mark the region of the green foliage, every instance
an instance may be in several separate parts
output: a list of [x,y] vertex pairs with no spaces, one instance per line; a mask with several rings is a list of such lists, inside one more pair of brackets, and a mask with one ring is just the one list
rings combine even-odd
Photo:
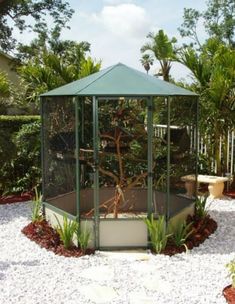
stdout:
[[[25,47],[21,49],[24,55],[23,65],[19,67],[18,72],[25,83],[27,88],[26,94],[27,96],[27,100],[31,102],[39,102],[38,98],[40,94],[66,84],[99,71],[101,64],[100,60],[97,62],[86,54],[90,51],[90,44],[86,42],[81,42],[79,43],[67,40],[62,42],[57,36],[56,40],[49,40],[47,49],[43,43],[41,46],[41,40],[34,40],[27,48]],[[30,59],[27,58],[29,55]]]
[[207,200],[207,196],[203,196],[205,197],[197,197],[195,203],[195,215],[198,217],[202,219],[206,217],[208,213],[208,211],[206,205]]
[[225,266],[228,268],[228,269],[230,273],[230,276],[232,280],[232,287],[235,288],[235,259],[233,260]]
[[147,75],[150,69],[150,66],[153,65],[153,61],[154,61],[151,55],[149,54],[145,54],[147,53],[143,54],[140,60],[140,61],[147,73]]
[[198,33],[199,23],[204,24],[207,34],[211,37],[216,37],[220,41],[234,47],[235,43],[234,37],[235,27],[235,19],[234,14],[235,8],[235,4],[234,0],[225,0],[221,1],[213,0],[209,0],[207,3],[207,7],[204,11],[200,11],[190,8],[185,8],[183,18],[184,20],[179,30],[182,37],[188,37],[192,39],[193,43],[200,47],[202,46],[199,40]]
[[35,192],[35,195],[33,199],[33,203],[31,219],[33,223],[41,221],[43,219],[42,210],[42,197],[41,193],[38,193],[37,187],[34,188]]
[[0,152],[1,156],[0,161],[0,194],[14,193],[32,190],[37,185],[40,183],[41,174],[40,163],[40,121],[38,116],[34,117],[0,116]]
[[8,79],[7,78],[6,74],[5,74],[2,72],[0,72],[0,97],[5,97],[9,96],[10,92],[10,84]]
[[67,215],[64,215],[63,218],[63,224],[61,224],[56,215],[55,215],[58,225],[56,228],[56,230],[58,233],[62,242],[63,242],[65,248],[68,249],[73,245],[72,239],[73,240],[74,233],[76,233],[78,229],[78,223],[74,221],[68,220],[68,219]]
[[24,124],[40,121],[40,116],[38,115],[13,115],[0,115],[0,129],[4,129],[6,131],[8,128],[10,132],[14,132],[18,131],[20,127]]
[[149,51],[154,54],[155,58],[159,61],[161,68],[161,73],[165,81],[169,81],[170,75],[171,63],[175,58],[175,51],[174,45],[177,41],[175,37],[170,40],[163,30],[159,30],[158,33],[154,34],[155,33],[149,33],[146,37],[150,39],[150,42],[142,46],[141,51],[143,54],[147,51]]
[[86,249],[88,248],[88,244],[91,238],[91,234],[90,230],[87,229],[86,224],[84,229],[81,229],[81,227],[78,228],[77,233],[77,237],[79,245],[83,252],[85,253]]
[[180,221],[173,227],[175,228],[171,228],[172,232],[172,237],[176,246],[181,247],[179,246],[185,245],[185,243],[188,238],[192,233],[192,222],[188,224],[186,224],[186,221],[180,222]]
[[[204,141],[207,147],[207,152],[210,163],[208,167],[211,168],[211,164],[215,159],[216,163],[216,174],[220,175],[229,171],[227,158],[228,156],[227,145],[227,134],[233,130],[235,125],[235,97],[234,93],[235,71],[235,38],[234,34],[235,26],[235,18],[233,13],[235,9],[235,2],[232,0],[222,0],[224,1],[209,0],[207,4],[207,8],[201,12],[194,9],[184,9],[184,21],[180,29],[181,36],[191,38],[193,42],[190,47],[184,47],[179,56],[179,61],[190,69],[195,79],[193,86],[194,90],[200,94],[200,109],[201,109],[199,126],[201,135],[204,135]],[[200,23],[203,23],[210,38],[203,44],[200,43],[197,33]],[[220,154],[220,139],[222,142],[222,149]]]
[[6,74],[2,72],[0,72],[0,114],[5,114],[8,107],[11,103],[11,101],[9,98],[10,93],[11,89],[11,85],[8,78]]
[[[13,28],[18,28],[21,33],[27,29],[32,30],[36,32],[41,31],[46,33],[47,25],[46,16],[50,16],[52,18],[54,27],[57,31],[61,31],[65,26],[66,28],[66,23],[70,20],[74,11],[70,8],[69,3],[63,0],[42,0],[20,1],[10,0],[12,1],[0,1],[0,47],[5,50],[13,49],[16,45],[16,40],[13,36]],[[30,16],[31,17],[29,21],[24,17]]]
[[163,250],[164,250],[167,244],[167,241],[171,234],[167,234],[167,229],[166,225],[165,216],[159,216],[159,218],[155,220],[153,215],[152,213],[150,219],[144,219],[144,221],[147,226],[148,231],[150,236],[151,243],[155,252],[158,253],[159,253]]
[[[195,78],[195,82],[194,86],[200,95],[200,124],[199,122],[200,133],[204,135],[205,142],[208,148],[207,152],[210,160],[215,159],[216,161],[217,175],[228,172],[227,163],[227,153],[226,149],[222,149],[222,158],[220,156],[220,139],[221,137],[223,147],[227,147],[227,134],[235,127],[235,117],[234,113],[235,109],[235,97],[234,93],[235,71],[235,50],[224,45],[216,38],[210,38],[201,48],[200,53],[190,48],[188,48],[182,51],[179,56],[179,61],[189,68]],[[223,164],[221,163],[221,159],[223,159]]]

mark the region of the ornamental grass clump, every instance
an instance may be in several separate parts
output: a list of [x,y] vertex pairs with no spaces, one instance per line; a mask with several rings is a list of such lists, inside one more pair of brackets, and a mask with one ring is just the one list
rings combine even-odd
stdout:
[[62,241],[65,248],[68,249],[73,245],[73,239],[74,233],[76,233],[78,229],[78,223],[74,221],[68,220],[67,216],[65,214],[63,217],[63,221],[62,225],[55,214],[56,221],[57,219],[58,226],[56,227],[56,231],[57,231],[60,237],[61,242]]
[[180,220],[174,227],[174,228],[175,229],[171,228],[172,234],[172,238],[174,242],[177,247],[184,246],[186,247],[186,251],[188,249],[185,243],[188,238],[192,233],[193,232],[192,228],[192,224],[194,223],[190,222],[189,224],[186,224],[186,221],[181,222]]
[[38,193],[38,191],[36,187],[34,188],[35,192],[35,195],[33,199],[32,213],[31,217],[32,223],[39,222],[43,220],[42,209],[42,197],[41,193]]
[[91,233],[89,229],[88,230],[85,223],[85,228],[83,229],[81,229],[81,227],[78,228],[77,233],[77,239],[80,247],[83,253],[85,253],[87,248],[88,248],[88,244],[91,238]]
[[235,288],[235,259],[233,260],[225,266],[228,268],[230,275],[230,276],[232,280],[232,287]]
[[165,216],[159,216],[159,218],[155,220],[153,214],[151,214],[150,219],[144,219],[144,221],[147,226],[147,228],[149,233],[150,239],[153,249],[156,253],[159,253],[165,249],[167,244],[168,238],[172,235],[167,233],[167,230]]
[[197,197],[195,203],[195,215],[199,218],[204,219],[208,214],[208,210],[206,206],[207,198],[207,196],[203,196],[205,197]]

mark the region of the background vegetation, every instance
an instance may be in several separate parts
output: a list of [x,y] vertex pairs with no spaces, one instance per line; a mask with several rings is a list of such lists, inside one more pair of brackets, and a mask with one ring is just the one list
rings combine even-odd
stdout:
[[[141,51],[141,61],[146,72],[148,73],[154,61],[159,61],[161,69],[156,73],[156,77],[162,76],[164,80],[176,83],[171,75],[171,68],[176,62],[180,62],[190,70],[193,77],[190,84],[181,82],[177,84],[197,92],[200,96],[200,133],[209,146],[207,162],[201,157],[203,165],[201,169],[203,173],[223,174],[228,172],[227,163],[227,132],[234,130],[235,122],[235,5],[234,0],[225,0],[221,1],[209,0],[205,11],[198,11],[194,9],[184,9],[183,21],[179,29],[182,38],[188,38],[188,44],[181,44],[173,37],[168,37],[163,28],[155,33],[149,33]],[[20,78],[20,90],[11,85],[5,74],[0,72],[0,116],[8,113],[9,108],[14,107],[26,115],[39,114],[39,95],[44,92],[78,79],[98,71],[101,67],[101,61],[97,61],[90,56],[90,43],[85,41],[80,42],[61,39],[61,32],[73,15],[73,11],[68,2],[61,0],[20,1],[16,0],[2,0],[0,4],[0,49],[6,52],[14,51],[16,59],[14,63],[14,67]],[[36,184],[40,183],[40,160],[39,118],[25,117],[0,117],[0,194],[10,192],[19,192],[32,189]],[[14,26],[22,33],[30,29],[35,35],[35,39],[26,45],[20,43],[14,38],[13,31]],[[208,37],[205,41],[201,41],[197,34],[199,25],[203,23]],[[216,170],[212,171],[211,161],[216,158]],[[30,13],[33,22],[28,23],[26,18]],[[222,139],[222,154],[219,153],[220,147],[220,139]],[[48,15],[53,22],[47,23]]]

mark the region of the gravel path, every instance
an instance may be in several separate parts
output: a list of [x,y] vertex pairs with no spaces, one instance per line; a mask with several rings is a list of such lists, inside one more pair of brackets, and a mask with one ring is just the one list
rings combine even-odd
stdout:
[[206,242],[199,247],[194,249],[188,254],[182,254],[171,257],[160,255],[126,253],[121,254],[97,252],[94,256],[84,257],[78,259],[56,256],[35,244],[22,235],[20,231],[29,221],[30,203],[21,203],[9,205],[0,205],[0,303],[9,304],[34,304],[38,303],[49,304],[65,304],[110,303],[116,304],[125,303],[135,304],[190,303],[225,303],[221,290],[230,283],[225,266],[225,264],[235,257],[235,200],[226,200],[214,200],[210,205],[211,215],[218,223],[218,230]]

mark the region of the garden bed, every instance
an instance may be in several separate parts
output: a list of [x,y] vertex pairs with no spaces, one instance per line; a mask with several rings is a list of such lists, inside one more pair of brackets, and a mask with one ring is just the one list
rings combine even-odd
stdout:
[[18,194],[14,194],[6,196],[0,196],[0,204],[9,204],[13,203],[22,202],[28,201],[32,199],[32,193],[28,192],[24,192],[26,193]]
[[[39,222],[33,223],[32,222],[22,229],[22,233],[23,233],[31,240],[37,243],[42,247],[54,252],[55,254],[62,255],[68,257],[79,257],[85,254],[93,254],[95,249],[87,249],[85,253],[78,247],[74,246],[69,249],[65,249],[56,230],[51,227],[49,223],[45,220]],[[166,247],[161,253],[170,256],[190,250],[194,247],[197,247],[205,241],[217,228],[217,224],[208,214],[204,219],[200,219],[193,216],[188,216],[187,223],[193,222],[192,228],[193,232],[186,241],[184,246],[177,247],[174,243],[170,238]]]
[[179,247],[177,247],[171,239],[169,241],[166,247],[162,252],[163,254],[171,256],[175,254],[181,253],[199,246],[201,244],[212,234],[216,231],[217,227],[217,225],[216,221],[212,219],[208,214],[205,218],[201,219],[194,216],[188,216],[187,221],[187,223],[193,222],[192,228],[193,232],[185,242],[185,246],[183,245]]
[[89,255],[94,253],[94,249],[88,249],[84,252],[79,248],[75,246],[73,246],[68,249],[64,247],[56,230],[51,227],[46,220],[41,221],[33,223],[32,222],[30,223],[22,229],[22,233],[26,235],[29,239],[35,242],[43,248],[45,248],[50,251],[53,251],[55,254],[67,257],[80,257],[84,255]]
[[232,287],[232,285],[228,285],[230,286],[225,287],[223,291],[223,294],[228,304],[235,304],[235,288]]

